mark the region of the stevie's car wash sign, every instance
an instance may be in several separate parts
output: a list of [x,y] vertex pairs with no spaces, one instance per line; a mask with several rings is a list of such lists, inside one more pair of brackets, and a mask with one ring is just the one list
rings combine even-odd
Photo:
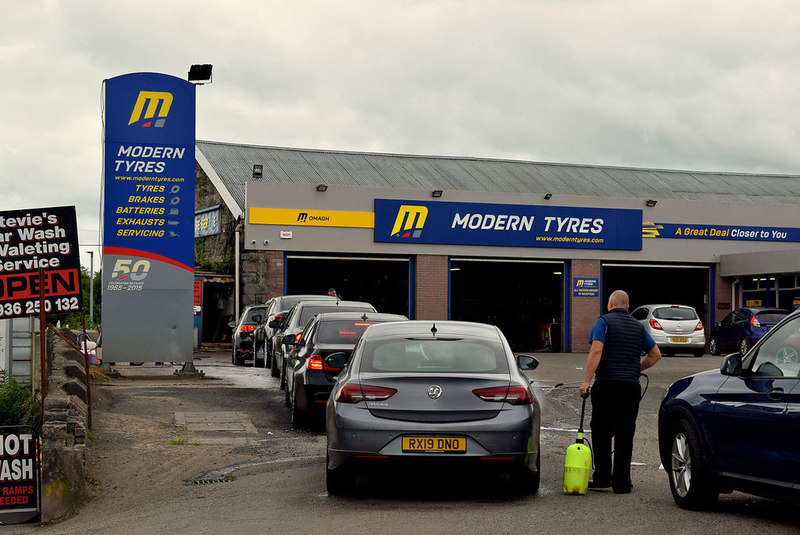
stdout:
[[103,332],[104,357],[110,362],[148,361],[189,362],[192,358],[194,251],[195,85],[179,78],[156,73],[135,73],[105,80],[105,117],[104,150],[105,194],[103,225]]
[[38,437],[31,433],[20,432],[26,426],[1,426],[0,431],[0,522],[13,523],[27,522],[36,518],[40,509],[39,461],[38,448],[39,444]]
[[0,320],[39,314],[40,307],[40,269],[44,269],[45,309],[46,313],[62,313],[78,311],[82,309],[80,267],[75,206],[68,206],[0,212]]
[[379,242],[390,242],[500,246],[597,249],[642,250],[642,210],[477,203],[449,202],[433,202],[402,200],[375,199],[375,222],[374,241]]

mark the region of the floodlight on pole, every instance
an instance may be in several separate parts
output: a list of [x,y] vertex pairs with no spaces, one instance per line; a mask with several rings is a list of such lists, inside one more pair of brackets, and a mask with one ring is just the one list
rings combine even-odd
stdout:
[[210,64],[198,64],[196,65],[191,65],[188,75],[188,81],[196,84],[197,85],[201,85],[212,82],[212,70],[213,66]]

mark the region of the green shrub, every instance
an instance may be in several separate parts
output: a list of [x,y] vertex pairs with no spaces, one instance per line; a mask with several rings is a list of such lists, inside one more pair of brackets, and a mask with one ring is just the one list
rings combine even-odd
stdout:
[[37,433],[41,433],[42,419],[41,406],[38,396],[32,396],[30,386],[20,384],[16,379],[8,376],[6,370],[0,369],[0,425],[28,425],[34,428]]

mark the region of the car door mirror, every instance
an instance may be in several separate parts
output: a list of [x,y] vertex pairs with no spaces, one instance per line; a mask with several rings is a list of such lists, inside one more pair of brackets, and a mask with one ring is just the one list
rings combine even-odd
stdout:
[[294,344],[295,342],[295,335],[291,334],[286,334],[288,335],[284,335],[281,339],[281,343],[284,345],[290,346]]
[[731,376],[737,376],[742,374],[742,357],[741,353],[732,353],[724,358],[719,371],[724,375]]
[[521,354],[516,357],[518,366],[522,371],[528,371],[536,369],[539,365],[539,361],[534,357],[529,355]]
[[338,353],[333,353],[324,359],[324,368],[328,371],[339,371],[343,369],[347,364],[349,360],[348,354],[344,352],[336,352]]
[[279,329],[281,326],[281,322],[274,320],[273,320],[269,322],[268,325],[271,329]]

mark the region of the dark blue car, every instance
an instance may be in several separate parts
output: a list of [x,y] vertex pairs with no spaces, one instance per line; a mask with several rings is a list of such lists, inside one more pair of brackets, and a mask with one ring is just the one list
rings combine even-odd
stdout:
[[718,355],[725,351],[738,351],[743,354],[765,335],[780,321],[791,312],[787,310],[778,308],[754,307],[745,307],[734,310],[712,328],[709,339],[709,354]]
[[782,321],[746,354],[734,353],[725,358],[720,369],[703,372],[680,380],[668,387],[661,402],[658,425],[660,456],[668,475],[673,498],[678,505],[685,508],[700,509],[713,504],[720,493],[736,490],[800,503],[800,355],[800,311],[796,311]]

